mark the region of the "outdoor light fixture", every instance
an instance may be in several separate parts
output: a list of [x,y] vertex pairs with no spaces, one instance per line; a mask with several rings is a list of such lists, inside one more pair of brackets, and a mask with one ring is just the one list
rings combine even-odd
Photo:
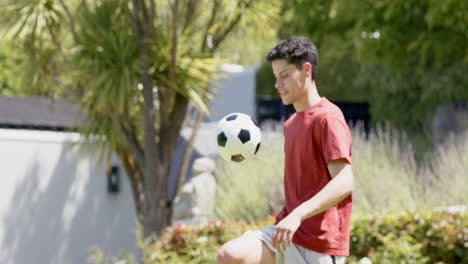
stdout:
[[111,166],[109,170],[108,169],[107,180],[108,192],[111,193],[118,193],[120,190],[120,174],[119,167],[114,165],[115,166]]

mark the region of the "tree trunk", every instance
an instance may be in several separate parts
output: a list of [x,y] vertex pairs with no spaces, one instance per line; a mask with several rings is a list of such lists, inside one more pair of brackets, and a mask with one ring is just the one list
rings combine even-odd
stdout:
[[132,18],[136,35],[138,37],[140,57],[140,66],[141,82],[143,86],[143,95],[144,103],[143,107],[144,117],[144,140],[143,147],[144,155],[143,174],[144,190],[143,215],[143,236],[146,238],[154,234],[156,235],[160,233],[162,229],[158,217],[165,207],[164,199],[161,199],[161,179],[165,178],[160,174],[165,172],[165,164],[160,164],[160,157],[165,155],[160,150],[156,142],[155,115],[154,98],[153,89],[154,85],[153,80],[149,73],[149,60],[151,39],[153,35],[154,2],[151,0],[149,7],[147,2],[143,0],[133,0],[133,9]]
[[[139,41],[141,81],[143,85],[144,110],[144,123],[143,166],[144,199],[142,211],[143,217],[143,236],[146,238],[152,235],[160,235],[164,228],[170,225],[172,210],[172,204],[174,197],[168,197],[168,185],[171,164],[177,141],[186,112],[189,99],[181,94],[162,84],[158,84],[158,100],[161,106],[159,109],[158,132],[155,127],[156,122],[155,113],[153,88],[154,84],[149,72],[150,48],[152,38],[154,31],[155,0],[132,0],[133,6],[132,19],[136,35]],[[180,85],[177,81],[177,67],[178,34],[180,30],[178,22],[179,14],[179,0],[171,2],[172,16],[172,27],[170,32],[171,40],[171,55],[168,76],[169,81],[175,85]],[[214,33],[213,44],[210,51],[212,53],[239,22],[242,15],[241,11],[226,27],[218,30]],[[218,12],[218,6],[221,1],[216,0],[213,11],[214,13]],[[191,153],[192,138],[189,143],[187,156]],[[244,7],[249,7],[253,1],[248,1]],[[187,170],[186,165],[182,167],[182,172]],[[211,28],[212,25],[208,25],[207,30]],[[214,17],[210,24],[215,22]],[[204,44],[201,51],[205,49]],[[202,39],[205,44],[206,39]],[[133,151],[138,153],[141,151]]]
[[143,209],[143,214],[144,218],[143,222],[144,232],[144,237],[148,237],[154,233],[156,234],[160,232],[158,225],[159,208],[164,206],[160,198],[160,193],[161,185],[160,181],[161,177],[161,164],[159,164],[159,155],[164,155],[163,153],[159,153],[157,147],[155,140],[156,132],[154,126],[154,119],[153,92],[152,81],[148,75],[147,71],[143,72],[144,114],[144,164],[144,189],[145,197]]
[[202,122],[205,116],[204,112],[198,111],[198,114],[195,123],[192,128],[191,136],[187,142],[181,163],[179,167],[179,172],[176,181],[176,189],[174,192],[172,199],[174,199],[180,191],[186,180],[186,177],[189,165],[193,152],[193,148],[195,140]]
[[[160,183],[157,189],[157,193],[158,199],[158,206],[156,209],[156,214],[157,222],[154,231],[158,236],[162,233],[165,228],[171,224],[169,220],[168,222],[167,216],[170,212],[172,208],[167,196],[167,184],[164,186]],[[170,168],[169,163],[164,161],[160,161],[159,174],[161,175],[157,175],[161,178],[169,178]],[[162,182],[167,182],[167,180],[163,180]]]

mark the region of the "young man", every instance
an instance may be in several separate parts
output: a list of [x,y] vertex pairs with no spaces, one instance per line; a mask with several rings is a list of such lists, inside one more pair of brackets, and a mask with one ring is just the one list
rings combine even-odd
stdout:
[[233,263],[266,264],[270,263],[313,264],[341,264],[346,262],[346,258],[349,254],[349,233],[352,204],[353,178],[351,155],[352,141],[349,129],[340,109],[325,98],[318,95],[315,80],[315,75],[318,62],[318,55],[316,47],[307,37],[294,36],[281,42],[268,53],[267,59],[271,62],[276,81],[275,85],[285,105],[293,104],[296,111],[284,124],[285,147],[285,173],[284,178],[285,206],[277,216],[275,224],[259,230],[249,231],[240,237],[228,242],[221,247],[218,253],[218,263],[223,264]]

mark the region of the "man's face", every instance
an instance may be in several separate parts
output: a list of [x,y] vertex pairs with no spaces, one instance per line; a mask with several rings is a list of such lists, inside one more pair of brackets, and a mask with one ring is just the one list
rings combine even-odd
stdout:
[[302,67],[302,69],[298,69],[296,65],[292,64],[288,64],[287,59],[280,59],[272,61],[273,72],[276,78],[275,86],[280,94],[283,104],[286,105],[293,104],[299,100],[307,96],[307,94],[305,82],[308,74],[306,74],[306,67]]

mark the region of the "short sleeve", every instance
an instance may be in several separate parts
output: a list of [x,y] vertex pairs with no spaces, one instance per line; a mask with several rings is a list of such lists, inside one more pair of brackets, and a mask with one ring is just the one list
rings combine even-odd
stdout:
[[350,131],[348,126],[343,118],[332,116],[326,116],[321,123],[321,141],[322,153],[325,160],[327,164],[334,160],[341,159],[346,159],[350,165],[352,162],[352,139]]

